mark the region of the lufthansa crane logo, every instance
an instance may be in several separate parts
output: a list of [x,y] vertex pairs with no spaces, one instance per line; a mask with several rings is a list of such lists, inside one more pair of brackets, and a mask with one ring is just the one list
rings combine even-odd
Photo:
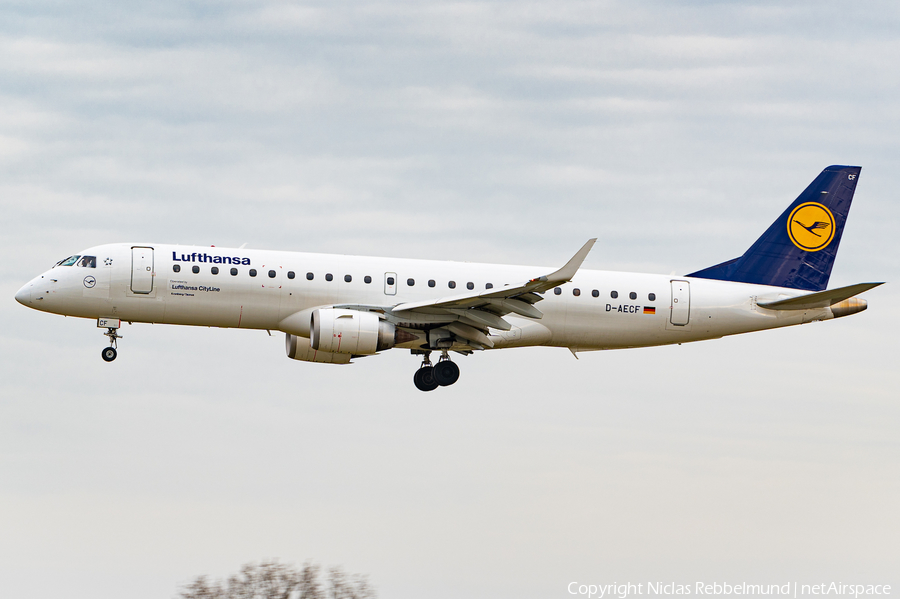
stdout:
[[89,275],[84,278],[83,283],[85,287],[89,289],[94,287],[96,283],[96,280],[94,276]]
[[788,234],[793,244],[804,251],[813,252],[821,250],[828,246],[835,236],[835,219],[830,210],[822,204],[815,202],[807,202],[795,208],[790,214],[787,225]]

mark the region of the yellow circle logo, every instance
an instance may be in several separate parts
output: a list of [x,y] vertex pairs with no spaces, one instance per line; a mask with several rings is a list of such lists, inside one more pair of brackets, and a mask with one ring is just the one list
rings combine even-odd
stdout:
[[810,252],[819,251],[828,246],[834,237],[835,229],[835,220],[830,210],[823,205],[815,202],[807,202],[799,206],[792,211],[788,219],[787,228],[790,239],[798,248]]

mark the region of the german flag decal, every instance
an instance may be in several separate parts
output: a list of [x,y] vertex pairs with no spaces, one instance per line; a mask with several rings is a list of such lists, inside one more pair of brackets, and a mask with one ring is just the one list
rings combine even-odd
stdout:
[[656,311],[655,312],[655,307],[649,307],[645,306],[643,309],[643,314],[646,314],[655,315]]

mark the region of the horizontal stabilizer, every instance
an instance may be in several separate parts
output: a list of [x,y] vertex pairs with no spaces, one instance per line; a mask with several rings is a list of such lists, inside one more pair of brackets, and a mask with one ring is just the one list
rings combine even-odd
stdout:
[[834,289],[817,292],[797,297],[772,301],[758,300],[757,305],[766,309],[779,310],[798,310],[820,308],[832,306],[861,293],[883,284],[883,281],[873,283],[862,283]]

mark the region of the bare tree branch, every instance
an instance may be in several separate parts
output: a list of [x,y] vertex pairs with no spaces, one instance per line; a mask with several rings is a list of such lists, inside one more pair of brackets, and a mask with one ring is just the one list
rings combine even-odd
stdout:
[[279,563],[276,559],[258,564],[248,563],[243,566],[239,574],[231,576],[226,582],[220,580],[212,584],[206,576],[200,576],[184,587],[180,594],[180,599],[377,599],[377,594],[364,575],[348,575],[339,567],[329,568],[327,597],[320,579],[320,567],[308,561],[300,568]]

